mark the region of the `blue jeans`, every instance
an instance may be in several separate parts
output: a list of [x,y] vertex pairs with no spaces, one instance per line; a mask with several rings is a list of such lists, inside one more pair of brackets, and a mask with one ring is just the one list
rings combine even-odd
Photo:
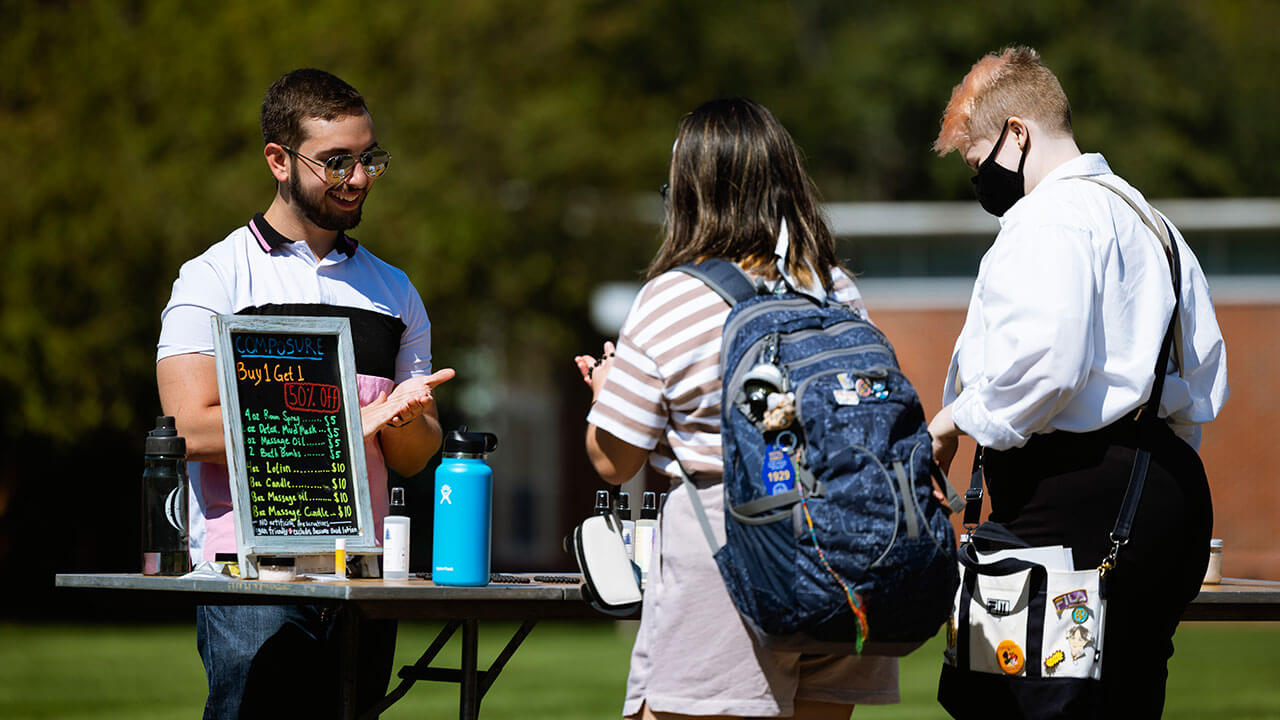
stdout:
[[[337,717],[340,711],[338,642],[335,609],[314,605],[257,605],[249,606],[197,606],[197,645],[208,677],[209,692],[204,715],[205,720],[266,717]],[[360,713],[385,695],[390,676],[396,633],[396,621],[366,620],[360,623],[357,668],[357,708]]]

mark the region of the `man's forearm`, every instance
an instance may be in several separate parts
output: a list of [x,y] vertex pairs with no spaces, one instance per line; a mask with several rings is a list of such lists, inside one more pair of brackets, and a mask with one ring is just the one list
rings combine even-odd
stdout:
[[384,457],[389,467],[397,473],[403,476],[413,475],[422,470],[439,449],[442,441],[442,431],[439,421],[434,412],[428,412],[402,427],[384,426],[378,433]]

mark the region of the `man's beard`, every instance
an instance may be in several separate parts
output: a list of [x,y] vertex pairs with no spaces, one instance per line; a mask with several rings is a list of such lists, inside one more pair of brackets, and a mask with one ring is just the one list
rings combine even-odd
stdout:
[[301,188],[296,171],[296,159],[294,171],[285,185],[286,198],[297,206],[308,221],[322,229],[332,231],[344,231],[355,228],[361,220],[363,202],[354,212],[333,211],[324,205],[325,194],[332,188],[327,188],[315,199],[308,197]]

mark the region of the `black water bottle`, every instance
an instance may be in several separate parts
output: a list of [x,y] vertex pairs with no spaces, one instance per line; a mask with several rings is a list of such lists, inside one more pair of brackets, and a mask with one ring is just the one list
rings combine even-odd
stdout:
[[174,417],[169,416],[157,417],[156,428],[148,433],[144,446],[145,464],[142,479],[142,555],[144,575],[182,575],[189,571],[190,567],[187,532],[187,489],[188,481],[185,458],[185,440],[177,434]]

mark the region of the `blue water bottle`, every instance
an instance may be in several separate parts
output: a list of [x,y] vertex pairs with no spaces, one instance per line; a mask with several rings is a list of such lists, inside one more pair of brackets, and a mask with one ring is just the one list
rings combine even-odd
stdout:
[[494,434],[467,432],[465,427],[447,434],[444,440],[443,457],[435,475],[432,572],[432,582],[437,585],[460,586],[483,586],[488,584],[490,575],[492,471],[485,461],[485,456],[496,448],[497,438]]

